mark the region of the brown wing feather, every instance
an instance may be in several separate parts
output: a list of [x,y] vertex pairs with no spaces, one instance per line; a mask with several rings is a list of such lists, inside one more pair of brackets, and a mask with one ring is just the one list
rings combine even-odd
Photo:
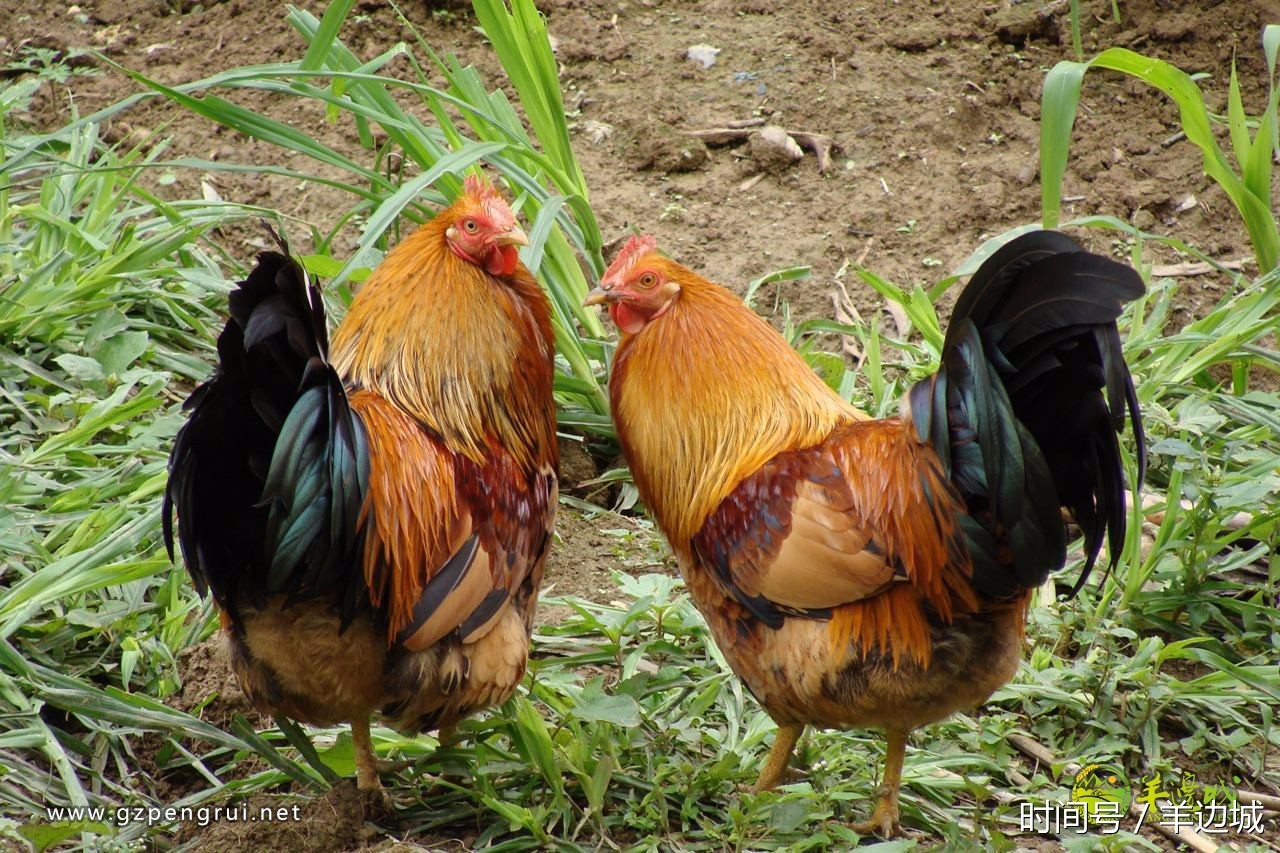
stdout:
[[877,645],[927,662],[930,652],[924,608],[926,604],[944,620],[977,607],[967,579],[971,570],[957,516],[963,511],[931,449],[919,443],[909,428],[894,420],[844,424],[816,447],[779,454],[739,484],[706,521],[691,542],[699,558],[726,591],[764,623],[777,629],[787,615],[831,620],[833,642],[858,641],[865,649]]
[[492,609],[510,598],[526,611],[526,621],[532,616],[533,596],[541,582],[544,561],[553,530],[558,497],[558,480],[551,460],[529,472],[510,454],[492,444],[487,458],[481,466],[459,456],[456,470],[461,498],[477,520],[475,528],[480,550],[486,557],[491,592],[487,602],[488,611],[482,610],[462,625],[464,638],[479,636],[491,626]]
[[478,464],[450,451],[409,414],[375,393],[360,390],[349,397],[368,432],[371,471],[369,497],[360,523],[365,527],[364,571],[371,601],[385,616],[388,640],[413,651],[426,648],[459,628],[462,640],[473,640],[486,633],[508,599],[539,570],[553,522],[555,479],[550,467],[529,475],[503,448],[492,446],[484,463]]
[[[934,450],[919,441],[912,428],[897,419],[851,424],[835,431],[824,445],[829,449],[852,495],[851,514],[858,528],[868,531],[877,548],[947,621],[951,620],[957,582],[967,580],[972,570],[959,518],[967,511],[945,474]],[[964,591],[969,589],[967,582],[959,584]]]

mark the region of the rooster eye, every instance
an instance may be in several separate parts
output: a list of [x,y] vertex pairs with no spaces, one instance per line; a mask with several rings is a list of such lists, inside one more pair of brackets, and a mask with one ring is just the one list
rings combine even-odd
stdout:
[[477,231],[479,226],[475,220],[471,219],[468,219],[463,221],[463,228],[469,233],[473,234]]
[[638,283],[642,288],[651,288],[657,284],[657,276],[652,273],[645,273],[639,278]]

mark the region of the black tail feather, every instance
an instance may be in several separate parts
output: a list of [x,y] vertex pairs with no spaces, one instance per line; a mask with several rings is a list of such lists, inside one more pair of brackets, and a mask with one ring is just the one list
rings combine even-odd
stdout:
[[[218,339],[219,362],[213,376],[193,393],[184,408],[191,413],[175,439],[163,509],[164,536],[171,558],[176,537],[195,585],[202,594],[211,588],[219,605],[236,619],[236,603],[243,592],[256,600],[278,592],[302,599],[345,585],[363,591],[362,578],[358,578],[359,517],[368,488],[369,458],[362,424],[350,408],[340,379],[328,361],[328,339],[322,299],[274,231],[283,252],[262,252],[252,273],[229,295],[231,317]],[[176,508],[179,524],[175,535],[172,514]]]
[[1124,543],[1126,520],[1123,468],[1117,435],[1127,419],[1133,427],[1141,477],[1145,469],[1145,443],[1134,385],[1124,360],[1116,322],[1124,303],[1140,296],[1146,289],[1137,273],[1125,265],[1087,252],[1062,233],[1043,231],[1023,235],[1006,244],[981,266],[957,301],[944,344],[942,370],[910,391],[909,407],[920,436],[937,449],[971,512],[966,526],[974,569],[974,586],[990,597],[1005,596],[1041,583],[1065,562],[1065,533],[1058,508],[1066,506],[1083,532],[1086,563],[1073,594],[1089,575],[1105,538],[1113,567]]

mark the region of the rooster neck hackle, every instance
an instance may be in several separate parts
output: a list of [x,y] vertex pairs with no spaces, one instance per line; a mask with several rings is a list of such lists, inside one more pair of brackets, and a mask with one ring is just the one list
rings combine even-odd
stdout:
[[736,484],[782,450],[805,448],[823,440],[839,422],[865,417],[831,391],[784,339],[734,294],[668,261],[667,273],[681,284],[681,294],[668,311],[635,335],[623,335],[610,382],[613,414],[640,493],[677,550],[686,547],[691,536]]
[[479,463],[493,440],[507,449],[524,467],[533,467],[555,453],[551,360],[554,346],[548,304],[538,284],[522,265],[502,281],[450,252],[444,234],[451,222],[443,213],[417,230],[391,251],[359,292],[333,338],[332,361],[350,387],[373,390],[404,409],[453,450]]

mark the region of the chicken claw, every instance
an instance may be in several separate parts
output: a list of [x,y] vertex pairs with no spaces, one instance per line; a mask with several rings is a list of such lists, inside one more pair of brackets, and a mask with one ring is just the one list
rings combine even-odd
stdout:
[[877,835],[886,840],[901,836],[902,832],[899,820],[899,811],[897,799],[897,790],[882,784],[876,791],[877,803],[869,820],[851,823],[850,828],[861,836]]
[[899,792],[905,755],[906,733],[889,729],[886,733],[887,742],[885,767],[881,782],[876,791],[876,804],[869,820],[851,824],[851,828],[860,835],[876,834],[887,840],[902,835],[899,819]]

